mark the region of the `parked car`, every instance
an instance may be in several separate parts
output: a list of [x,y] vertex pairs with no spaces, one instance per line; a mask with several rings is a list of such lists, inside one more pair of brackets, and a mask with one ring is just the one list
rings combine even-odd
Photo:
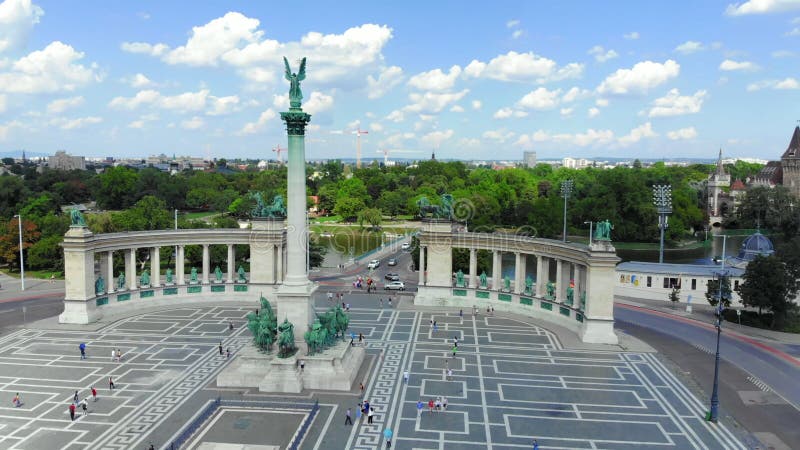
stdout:
[[399,274],[393,273],[387,273],[384,278],[387,280],[392,281],[399,281],[400,279]]
[[380,261],[376,259],[374,259],[369,262],[367,266],[368,269],[375,269],[379,267],[380,265]]
[[396,259],[392,258],[393,259],[389,259],[387,263],[388,266],[396,266],[397,264],[397,263]]
[[401,249],[404,250],[410,250],[410,243],[406,242],[401,245]]
[[404,291],[405,287],[404,288],[404,283],[401,281],[394,281],[390,282],[385,285],[385,290],[397,290]]

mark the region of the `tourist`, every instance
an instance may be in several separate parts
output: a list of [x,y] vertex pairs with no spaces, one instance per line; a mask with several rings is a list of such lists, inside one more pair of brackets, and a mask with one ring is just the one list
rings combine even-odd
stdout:
[[437,412],[437,413],[441,412],[442,403],[440,397],[437,397],[435,401],[435,408]]
[[88,414],[88,404],[87,399],[85,399],[80,403],[80,407],[81,407],[83,412],[83,416],[89,415]]
[[302,374],[304,371],[305,364],[305,360],[300,360],[300,368]]
[[458,345],[458,337],[456,336],[454,336],[454,346],[457,347]]
[[234,326],[232,322],[232,321],[229,320],[229,331],[233,331],[234,330]]
[[452,369],[447,369],[447,380],[450,381],[452,380],[453,373]]
[[110,390],[114,390],[115,389],[115,385],[112,378],[113,377],[109,377],[109,388]]
[[432,399],[430,399],[428,403],[429,411],[432,415],[432,413],[434,409],[434,400]]
[[443,395],[442,400],[442,401],[443,408],[446,412],[448,403],[446,396],[445,398]]
[[85,343],[81,343],[79,346],[81,357],[80,359],[86,359],[86,355],[85,351],[86,345]]
[[360,384],[360,391],[362,398],[364,393],[365,387],[363,383],[362,381]]
[[121,349],[117,349],[117,361],[120,362],[121,362],[122,356]]
[[420,398],[417,403],[418,417],[420,417],[423,409],[424,407],[424,403],[423,403]]
[[362,333],[359,333],[359,345],[363,346],[364,345],[363,340],[364,342],[364,337]]
[[15,407],[20,407],[22,403],[18,392],[17,392],[12,401],[12,403],[14,406]]
[[454,346],[452,350],[453,358],[455,358],[457,351],[457,346]]
[[490,313],[490,307],[487,306],[487,315],[491,314]]
[[223,354],[223,349],[222,342],[221,340],[218,346],[219,355],[222,356]]
[[459,317],[462,318],[463,318],[463,309],[460,309],[459,313]]
[[375,408],[370,408],[368,412],[368,424],[372,424],[373,423],[374,409]]
[[361,402],[359,402],[358,407],[356,411],[356,420],[359,421],[360,421],[361,418],[363,413],[363,403]]
[[69,406],[69,412],[71,420],[72,421],[76,420],[75,419],[75,410],[76,408],[75,403],[71,403]]
[[332,303],[333,301],[333,293],[329,291],[327,294],[327,297],[328,301]]
[[407,370],[405,370],[403,374],[403,379],[405,384],[407,384],[409,379],[409,371]]
[[114,362],[116,357],[116,352],[114,348],[112,348],[111,353],[111,361]]
[[492,305],[491,310],[491,314],[493,318],[494,315],[494,309]]
[[536,439],[533,440],[533,445],[532,450],[539,450],[539,447]]
[[388,301],[388,305],[390,309],[392,306],[392,298],[389,298]]
[[379,299],[380,305],[380,307],[383,308],[383,299],[381,298]]
[[91,388],[92,398],[93,396],[93,401],[97,402],[97,392],[95,388],[95,387],[92,386]]
[[78,404],[79,402],[79,392],[76,390],[73,397],[73,403]]
[[435,320],[433,323],[433,329],[434,333],[438,332],[438,328],[437,323]]
[[351,408],[347,408],[346,413],[345,425],[349,425],[347,424],[353,425],[353,424],[351,416],[352,415]]
[[230,359],[231,352],[229,346],[226,350],[226,359]]

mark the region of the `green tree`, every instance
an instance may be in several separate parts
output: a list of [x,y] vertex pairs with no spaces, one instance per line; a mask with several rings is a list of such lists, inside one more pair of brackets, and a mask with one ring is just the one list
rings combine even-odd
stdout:
[[[724,307],[730,307],[731,297],[730,277],[724,276],[713,280],[709,280],[707,284],[707,289],[705,296],[709,304],[716,307],[721,297]],[[720,294],[720,286],[722,286],[722,291]]]
[[379,228],[382,222],[382,214],[380,209],[374,208],[365,208],[360,211],[357,216],[359,225],[362,229],[364,222],[369,223],[373,229]]
[[16,211],[18,203],[24,201],[27,197],[29,192],[23,181],[20,177],[5,174],[0,177],[0,217],[10,217],[17,213]]
[[[7,264],[14,266],[19,270],[19,253],[20,249],[19,240],[19,218],[14,218],[4,224],[5,231],[0,237],[0,258]],[[40,237],[40,233],[35,223],[31,221],[27,220],[23,217],[22,224],[22,247],[24,251],[30,248]]]
[[386,212],[392,219],[403,211],[404,207],[404,203],[403,198],[400,192],[387,190],[382,192],[377,203],[381,210]]
[[328,248],[320,243],[315,241],[312,239],[309,244],[309,263],[311,267],[320,267],[328,250]]
[[760,315],[764,309],[772,311],[772,319],[770,327],[774,328],[783,324],[788,314],[796,310],[796,306],[791,299],[797,294],[798,288],[797,280],[782,261],[776,255],[764,256],[760,255],[748,264],[743,277],[743,281],[739,286],[737,291],[740,295],[745,306],[758,308]]
[[57,235],[52,235],[43,238],[36,242],[28,249],[27,254],[26,265],[33,269],[49,269],[63,271],[63,253],[60,245],[64,237]]
[[346,220],[350,220],[355,218],[358,216],[359,212],[366,208],[366,206],[363,200],[359,198],[347,197],[342,197],[337,199],[334,209],[334,213]]
[[134,203],[137,195],[137,189],[138,175],[135,170],[122,166],[108,168],[95,179],[95,185],[93,191],[94,197],[99,207],[106,209],[121,209],[126,208]]
[[156,230],[172,228],[173,224],[173,217],[167,209],[164,201],[153,196],[145,196],[129,209],[112,215],[112,221],[117,230],[133,231],[150,230]]

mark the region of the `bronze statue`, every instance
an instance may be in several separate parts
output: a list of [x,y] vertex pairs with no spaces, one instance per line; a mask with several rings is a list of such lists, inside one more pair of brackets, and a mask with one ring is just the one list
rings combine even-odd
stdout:
[[533,281],[531,277],[527,275],[525,282],[525,288],[524,293],[528,295],[532,295]]
[[287,58],[284,56],[285,70],[285,77],[290,83],[290,89],[289,93],[290,97],[290,108],[300,108],[303,97],[300,86],[300,82],[305,79],[306,57],[302,58],[298,73],[292,73]]
[[95,291],[96,295],[99,295],[105,293],[105,284],[104,280],[102,276],[99,276],[95,283]]
[[297,350],[297,348],[294,343],[293,325],[286,318],[278,327],[279,336],[278,337],[278,358],[287,358],[293,356]]
[[78,209],[74,208],[70,210],[71,226],[80,227],[85,227],[87,226],[84,218],[81,212]]
[[171,284],[173,283],[173,273],[171,269],[169,267],[166,271],[165,278],[166,276],[166,283]]
[[483,288],[487,288],[487,276],[484,270],[479,277],[480,281],[480,287]]
[[459,287],[464,287],[465,285],[464,274],[462,270],[459,270],[456,274],[456,286]]
[[216,266],[215,269],[215,279],[217,283],[218,283],[222,282],[223,276],[223,274],[219,266]]
[[140,284],[143,286],[149,286],[150,284],[150,276],[147,270],[145,269],[142,274],[140,278]]
[[245,271],[241,265],[240,265],[237,272],[238,279],[237,281],[241,283],[245,283],[247,281]]

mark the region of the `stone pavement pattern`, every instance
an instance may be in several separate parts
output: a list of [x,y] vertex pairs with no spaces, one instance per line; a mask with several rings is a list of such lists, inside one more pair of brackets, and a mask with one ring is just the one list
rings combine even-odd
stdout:
[[[393,449],[526,449],[536,437],[542,449],[745,448],[723,425],[710,425],[702,419],[706,407],[651,354],[563,349],[555,335],[523,318],[458,315],[376,307],[374,301],[363,305],[356,301],[351,316],[351,331],[364,333],[370,356],[363,370],[367,397],[376,409],[373,426],[364,420],[351,427],[343,425],[345,408],[357,406],[358,388],[352,394],[304,393],[303,400],[313,395],[322,407],[302,445],[302,449],[383,448],[383,431],[388,427],[394,431]],[[270,399],[260,394],[214,390],[213,379],[228,360],[217,353],[220,341],[235,353],[251,339],[242,324],[249,307],[230,306],[222,307],[186,307],[124,319],[95,331],[21,330],[0,339],[0,449],[42,449],[145,448],[152,438],[160,447],[212,397],[244,395],[250,399]],[[236,442],[237,437],[255,440],[254,429],[266,432],[262,444],[285,444],[296,431],[301,418],[292,411],[231,409],[226,410],[201,430],[212,442]],[[76,388],[84,398],[92,385],[98,387],[100,401],[90,403],[90,414],[70,423],[67,407]],[[446,412],[417,414],[416,402],[446,395],[449,404]],[[275,436],[260,425],[263,415],[281,417],[285,436]],[[111,362],[111,347],[122,349],[123,363]],[[86,341],[89,359],[81,361],[77,345]],[[22,408],[13,408],[10,401],[17,391],[25,403]],[[450,351],[454,335],[460,341],[455,359]],[[111,394],[107,381],[112,375],[118,388]],[[233,334],[226,329],[229,319],[238,324]],[[404,369],[411,373],[408,385],[401,380]],[[446,380],[445,367],[453,369],[453,380]],[[429,324],[432,314],[439,327],[436,333]]]

